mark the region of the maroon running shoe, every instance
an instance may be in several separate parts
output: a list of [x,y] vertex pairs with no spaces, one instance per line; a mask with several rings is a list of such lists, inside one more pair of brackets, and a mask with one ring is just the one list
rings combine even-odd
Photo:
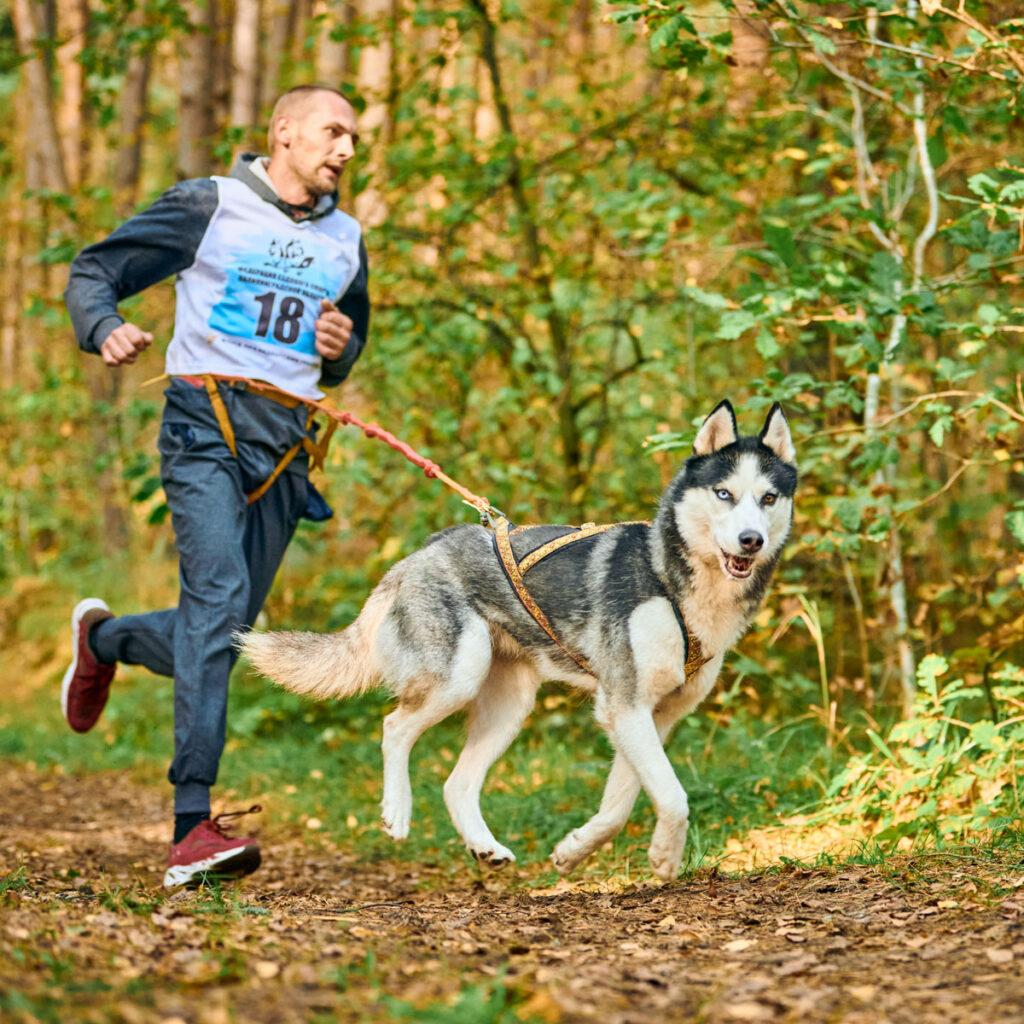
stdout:
[[254,804],[249,810],[219,814],[212,819],[200,822],[177,844],[172,845],[163,882],[165,888],[183,885],[198,885],[210,880],[232,879],[241,877],[255,871],[261,863],[260,848],[253,837],[232,837],[223,826],[227,820],[258,812],[263,808]]
[[73,610],[71,622],[73,656],[62,682],[61,700],[64,716],[73,730],[80,733],[88,732],[95,724],[107,703],[110,685],[116,670],[116,663],[102,663],[97,660],[88,643],[89,630],[99,622],[113,617],[106,603],[97,598],[89,598],[79,602]]

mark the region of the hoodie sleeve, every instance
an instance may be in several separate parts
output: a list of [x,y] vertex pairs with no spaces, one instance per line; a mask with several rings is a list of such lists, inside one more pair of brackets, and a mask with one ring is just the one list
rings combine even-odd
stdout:
[[322,359],[321,386],[334,386],[345,380],[365,346],[367,341],[370,317],[370,307],[368,289],[368,258],[364,242],[361,238],[359,250],[360,265],[358,272],[346,291],[336,302],[339,311],[348,316],[353,322],[352,334],[341,356],[334,360]]
[[105,239],[84,249],[72,263],[64,296],[79,346],[84,352],[97,353],[105,337],[125,320],[116,311],[119,302],[190,266],[217,206],[217,184],[210,178],[183,181],[162,194],[153,205],[128,220]]

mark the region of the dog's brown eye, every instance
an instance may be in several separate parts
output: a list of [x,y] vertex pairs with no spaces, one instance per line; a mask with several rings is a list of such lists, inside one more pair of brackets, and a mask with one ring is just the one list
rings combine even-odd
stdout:
[[768,506],[774,505],[777,500],[777,495],[770,492],[765,494],[762,500],[763,505]]

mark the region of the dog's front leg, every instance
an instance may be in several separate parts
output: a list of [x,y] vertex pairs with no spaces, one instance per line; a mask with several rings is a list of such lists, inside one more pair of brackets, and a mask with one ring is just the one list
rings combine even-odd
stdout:
[[608,716],[608,731],[617,752],[626,759],[650,798],[657,814],[657,822],[649,851],[649,860],[656,876],[666,881],[676,877],[682,857],[688,828],[688,798],[663,748],[652,710],[641,706],[617,709]]
[[[625,756],[617,749],[608,777],[599,809],[595,815],[582,826],[567,834],[556,846],[551,857],[553,865],[561,874],[567,874],[593,852],[616,835],[625,827],[640,790],[640,782]],[[662,700],[653,713],[660,743],[664,745],[677,721],[692,710],[698,700],[688,687],[674,692]]]

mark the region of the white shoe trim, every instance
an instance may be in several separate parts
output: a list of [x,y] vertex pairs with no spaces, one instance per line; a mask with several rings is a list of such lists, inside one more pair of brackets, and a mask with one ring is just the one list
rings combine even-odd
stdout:
[[215,866],[243,852],[250,847],[246,845],[224,850],[207,858],[184,865],[175,865],[168,868],[164,875],[163,884],[166,889],[189,883],[195,876],[209,872]]
[[72,611],[71,622],[72,648],[72,660],[62,679],[61,697],[62,714],[67,721],[68,716],[67,704],[70,685],[78,666],[79,640],[79,630],[82,619],[86,613],[95,609],[99,609],[110,612],[109,606],[100,598],[86,598],[79,602]]

